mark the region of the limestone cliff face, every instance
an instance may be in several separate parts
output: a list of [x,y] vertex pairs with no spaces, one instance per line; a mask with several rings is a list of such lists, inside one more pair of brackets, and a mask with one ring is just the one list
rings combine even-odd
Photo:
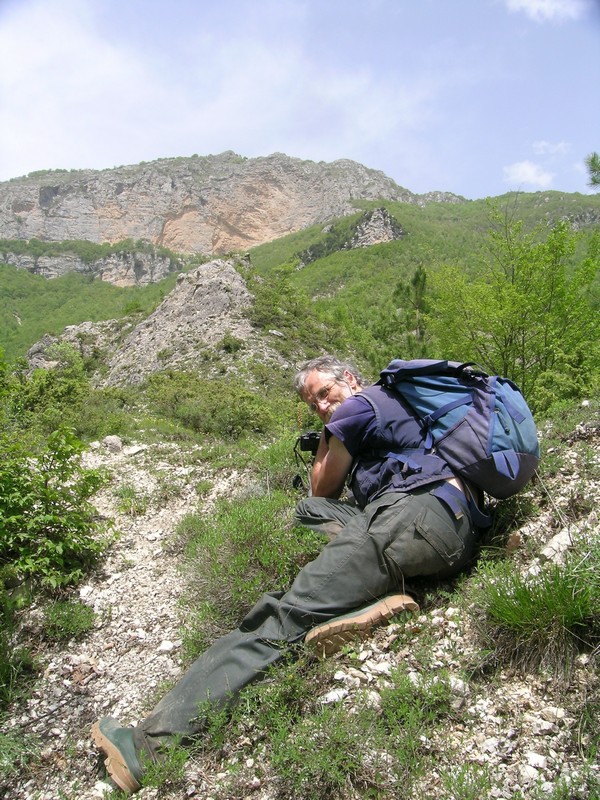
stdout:
[[346,244],[345,249],[353,249],[361,247],[368,247],[373,245],[401,239],[405,236],[405,232],[399,224],[389,213],[385,208],[377,208],[365,213],[359,222],[355,233],[351,240]]
[[88,263],[74,254],[64,253],[56,256],[48,255],[33,256],[0,250],[0,261],[49,279],[58,277],[72,271],[94,276],[94,278],[121,286],[145,285],[162,280],[171,272],[180,272],[183,267],[183,261],[170,257],[140,252],[116,253]]
[[99,243],[141,239],[183,253],[221,254],[246,249],[332,218],[354,212],[351,202],[358,199],[383,199],[422,203],[423,199],[400,187],[382,173],[348,160],[330,163],[305,161],[278,154],[262,158],[247,159],[230,152],[215,156],[165,159],[149,163],[100,171],[52,171],[0,183],[0,239],[39,239],[44,241],[85,240]]

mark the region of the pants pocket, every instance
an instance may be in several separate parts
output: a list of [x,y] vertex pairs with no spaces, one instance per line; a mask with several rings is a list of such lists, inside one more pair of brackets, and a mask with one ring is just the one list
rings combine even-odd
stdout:
[[445,511],[439,514],[430,507],[424,509],[422,514],[417,518],[415,527],[417,531],[436,551],[449,566],[454,566],[461,561],[465,548],[465,542],[459,531],[461,522],[454,519]]
[[405,515],[396,520],[395,531],[383,554],[391,574],[398,581],[412,577],[426,576],[447,577],[458,571],[469,558],[465,541],[468,537],[469,522],[464,518],[457,521],[449,514],[438,500],[431,498],[435,506],[435,510],[429,504],[419,510],[417,514],[409,517]]

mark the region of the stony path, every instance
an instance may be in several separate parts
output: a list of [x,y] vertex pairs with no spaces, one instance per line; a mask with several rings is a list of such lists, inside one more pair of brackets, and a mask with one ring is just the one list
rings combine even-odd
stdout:
[[[85,455],[84,466],[109,468],[115,480],[95,498],[94,503],[99,513],[114,520],[120,535],[103,562],[101,569],[79,588],[79,596],[96,611],[96,626],[84,641],[41,650],[47,666],[32,698],[11,722],[43,740],[42,762],[34,777],[6,788],[5,800],[62,800],[66,797],[81,800],[102,797],[111,787],[103,781],[97,754],[89,738],[89,728],[98,717],[111,715],[133,725],[143,716],[162,688],[181,673],[179,654],[181,617],[178,603],[183,585],[177,569],[178,553],[172,547],[172,536],[178,523],[185,515],[199,510],[199,500],[194,485],[205,476],[199,466],[176,466],[169,460],[157,460],[156,454],[140,446],[125,447],[114,453],[103,444]],[[150,498],[145,513],[133,516],[119,510],[118,485],[134,486],[137,498]],[[237,479],[234,473],[224,476],[212,495],[228,493],[229,482]],[[166,478],[173,496],[156,504],[155,496]]]

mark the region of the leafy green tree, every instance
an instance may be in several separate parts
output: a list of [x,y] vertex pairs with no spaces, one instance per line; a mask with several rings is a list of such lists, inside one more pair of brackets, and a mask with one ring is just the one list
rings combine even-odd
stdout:
[[543,239],[538,232],[524,233],[522,223],[504,219],[496,211],[493,218],[501,224],[490,235],[490,256],[481,265],[477,279],[470,281],[461,269],[448,266],[433,274],[434,293],[427,319],[428,326],[444,355],[458,359],[474,361],[490,372],[510,378],[519,385],[534,408],[547,408],[555,399],[581,396],[598,380],[600,319],[589,300],[590,289],[599,271],[600,240],[593,238],[587,256],[572,266],[577,238],[566,222],[557,223]]
[[593,152],[586,158],[585,162],[588,172],[590,178],[589,183],[590,186],[595,189],[600,188],[600,154]]
[[77,414],[81,404],[89,392],[89,380],[86,374],[83,359],[76,349],[66,343],[57,343],[48,348],[47,355],[55,363],[51,369],[36,369],[30,374],[24,369],[15,372],[12,378],[13,385],[8,402],[9,417],[15,427],[26,428],[35,425],[48,434],[66,420],[71,421]]

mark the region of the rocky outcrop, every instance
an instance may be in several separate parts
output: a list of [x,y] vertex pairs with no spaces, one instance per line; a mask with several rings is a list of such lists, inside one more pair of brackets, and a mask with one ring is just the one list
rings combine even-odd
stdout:
[[199,350],[208,345],[216,345],[227,333],[244,341],[252,336],[252,328],[242,312],[251,304],[251,297],[242,278],[230,262],[216,260],[179,277],[177,285],[153,314],[138,325],[128,334],[108,363],[107,384],[139,383],[149,374],[164,369],[166,363],[175,368],[199,361]]
[[116,253],[95,261],[89,262],[74,254],[46,255],[34,256],[1,251],[0,258],[2,262],[47,278],[55,278],[73,271],[92,276],[100,280],[106,281],[118,286],[146,285],[150,283],[160,281],[170,273],[175,271],[180,272],[184,261],[161,255],[139,252],[130,252]]
[[377,244],[384,243],[400,239],[405,236],[405,232],[393,216],[384,208],[378,208],[366,213],[358,225],[355,233],[351,240],[345,247],[345,249],[352,249],[362,247],[368,247]]
[[352,201],[383,199],[419,203],[423,199],[400,187],[383,173],[349,160],[341,160],[330,163],[306,161],[279,154],[249,160],[229,151],[216,156],[164,159],[149,163],[100,171],[50,171],[0,183],[0,239],[39,239],[45,241],[83,240],[114,243],[125,239],[142,240],[183,253],[221,254],[243,250],[333,218],[356,212]]
[[402,227],[386,208],[380,207],[363,213],[355,224],[351,238],[347,238],[347,231],[341,231],[338,225],[328,225],[323,230],[324,238],[302,251],[296,254],[298,261],[298,270],[318,259],[325,257],[339,251],[371,246],[396,240],[403,238],[406,234]]
[[281,364],[281,359],[251,326],[244,313],[253,299],[232,260],[215,260],[179,276],[176,286],[152,314],[137,324],[131,319],[89,322],[67,327],[60,337],[46,336],[32,347],[27,354],[30,369],[55,367],[56,354],[52,346],[63,341],[76,348],[86,360],[102,360],[107,367],[95,377],[97,386],[138,384],[151,374],[166,368],[206,368],[203,358],[211,348],[216,350],[227,336],[242,344],[245,353],[250,351],[264,360]]

